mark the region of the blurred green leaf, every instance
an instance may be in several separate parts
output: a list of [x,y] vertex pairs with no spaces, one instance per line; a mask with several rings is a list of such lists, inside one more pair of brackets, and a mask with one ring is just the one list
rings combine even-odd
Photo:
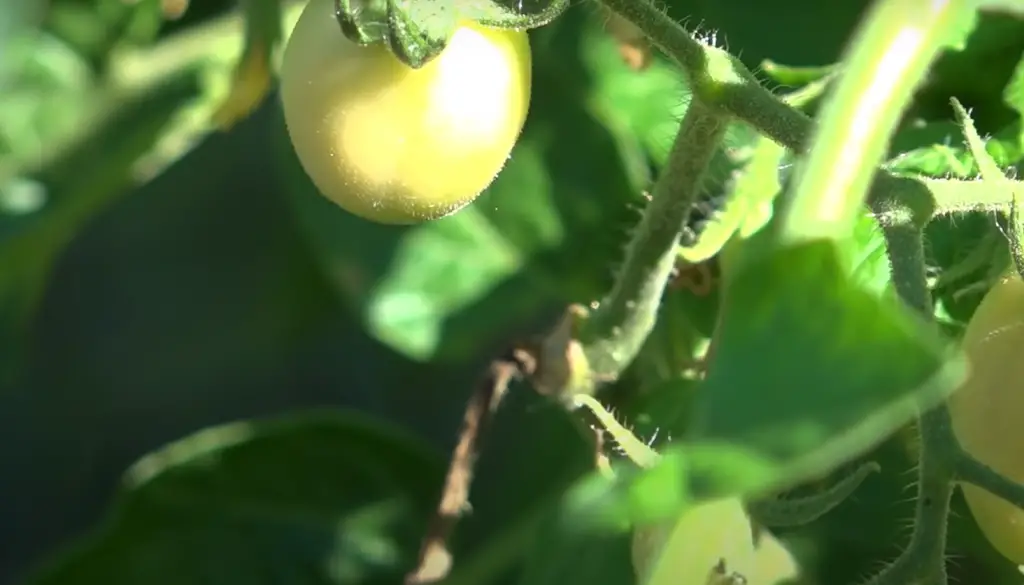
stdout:
[[442,478],[443,464],[433,453],[425,452],[414,438],[352,414],[313,413],[272,420],[234,423],[204,430],[145,457],[128,471],[108,522],[88,540],[38,572],[26,582],[32,585],[167,583],[177,585],[199,585],[211,582],[267,582],[318,584],[395,583],[415,561],[420,534],[434,506],[434,493]]
[[823,78],[837,71],[837,65],[830,65],[806,67],[795,67],[775,62],[767,59],[761,65],[761,70],[777,83],[789,86],[802,86]]
[[102,70],[109,54],[116,46],[146,44],[157,38],[163,19],[160,0],[88,0],[84,2],[53,2],[47,14],[48,27],[54,34],[63,39],[98,70]]
[[245,18],[245,46],[236,66],[230,91],[213,116],[213,123],[218,127],[226,129],[248,116],[260,105],[271,89],[273,69],[273,58],[282,38],[282,21],[284,14],[279,1],[251,0],[242,0]]
[[954,176],[964,178],[970,177],[974,171],[973,160],[963,145],[962,134],[958,126],[951,121],[924,122],[918,119],[899,131],[894,138],[890,151],[894,157],[884,163],[884,167],[894,172],[923,174],[934,177]]
[[[962,132],[954,122],[944,120],[936,122],[915,121],[897,134],[890,150],[894,156],[883,165],[888,170],[899,173],[910,173],[942,178],[953,177],[968,179],[974,178],[978,172],[977,165],[964,144]],[[1024,149],[1019,139],[1020,125],[1017,121],[986,138],[985,149],[1001,167],[1008,168],[1024,158]]]
[[772,475],[763,478],[763,489],[792,485],[824,473],[868,449],[913,418],[920,405],[940,401],[961,382],[966,370],[962,358],[953,358],[943,342],[913,316],[886,297],[871,294],[850,282],[831,244],[817,243],[787,249],[745,269],[727,286],[723,308],[725,316],[716,353],[716,361],[698,395],[690,440],[748,450],[752,456],[772,462]]
[[1024,54],[1018,63],[1010,80],[1003,92],[1004,101],[1019,115],[1015,125],[1017,130],[1016,141],[1018,151],[1024,151]]
[[885,239],[877,220],[871,214],[864,214],[857,218],[852,236],[846,241],[837,243],[837,249],[843,272],[849,275],[851,284],[866,292],[880,296],[888,291],[891,281],[891,267],[887,254]]
[[100,98],[97,94],[95,77],[88,64],[63,41],[45,32],[31,31],[10,39],[0,53],[0,85],[4,98],[0,113],[0,180],[18,167],[35,162],[41,153],[66,140],[88,113],[96,109]]

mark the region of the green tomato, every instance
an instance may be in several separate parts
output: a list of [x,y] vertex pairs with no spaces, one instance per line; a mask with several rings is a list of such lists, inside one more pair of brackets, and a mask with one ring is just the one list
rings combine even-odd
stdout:
[[[961,344],[970,364],[969,379],[949,398],[949,408],[955,434],[966,451],[996,471],[1017,482],[1024,483],[1024,362],[1024,281],[1013,271],[1000,279],[985,296],[968,324]],[[997,551],[1016,564],[1024,564],[1024,511],[977,486],[962,483],[961,487],[971,513],[984,535]]]
[[417,70],[405,66],[383,45],[360,46],[345,38],[335,18],[333,0],[310,0],[291,34],[284,53],[281,72],[281,94],[287,131],[302,167],[321,193],[349,212],[379,223],[408,224],[445,217],[466,206],[491,184],[504,165],[522,129],[529,107],[531,84],[531,55],[527,33],[486,27],[471,22],[461,23],[441,54]]
[[749,516],[742,502],[737,497],[701,502],[688,510],[675,520],[661,525],[635,529],[632,544],[632,560],[638,585],[773,585],[795,578],[798,573],[796,563],[788,551],[766,530],[760,530],[756,536]]

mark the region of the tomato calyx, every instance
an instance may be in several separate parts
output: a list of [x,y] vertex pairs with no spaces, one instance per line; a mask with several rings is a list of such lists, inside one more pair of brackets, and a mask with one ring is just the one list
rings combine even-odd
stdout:
[[399,60],[414,69],[419,69],[443,51],[456,28],[458,15],[452,0],[334,0],[335,16],[344,35],[357,45],[386,44]]
[[455,0],[461,16],[487,26],[498,28],[518,30],[527,30],[544,26],[552,21],[568,8],[570,0]]
[[469,20],[494,28],[513,30],[526,30],[545,25],[562,13],[569,6],[569,0],[333,0],[336,18],[343,34],[351,41],[361,46],[384,43],[398,59],[412,69],[419,69],[436,57],[445,49],[460,20]]

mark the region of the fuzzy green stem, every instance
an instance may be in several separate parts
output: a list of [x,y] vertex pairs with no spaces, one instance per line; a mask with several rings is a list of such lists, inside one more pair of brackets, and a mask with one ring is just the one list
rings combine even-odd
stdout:
[[944,403],[921,414],[918,425],[921,438],[921,446],[918,475],[918,490],[916,503],[914,531],[905,556],[911,566],[916,566],[923,583],[946,584],[945,557],[949,508],[954,486],[952,479],[954,472],[954,463],[950,449],[951,431],[948,412]]
[[800,526],[814,521],[826,514],[843,502],[858,488],[869,475],[880,470],[880,466],[874,462],[868,462],[861,465],[854,471],[823,491],[809,496],[772,498],[755,501],[748,504],[749,513],[762,525],[773,528]]
[[968,483],[982,488],[992,494],[1024,510],[1024,486],[1004,476],[964,451],[958,447],[956,461],[957,480],[964,483]]
[[933,309],[931,292],[927,284],[925,260],[922,233],[916,225],[909,222],[885,226],[884,231],[891,268],[893,285],[900,298],[911,308],[920,314],[922,318],[928,321],[932,320]]
[[702,181],[714,153],[724,139],[728,118],[694,97],[686,111],[667,163],[652,193],[652,198],[627,248],[623,266],[609,295],[592,313],[584,323],[579,335],[592,376],[602,379],[614,379],[628,366],[647,338],[654,325],[663,292],[675,264],[680,236],[699,192]]
[[825,101],[807,160],[798,167],[791,202],[781,219],[780,236],[787,241],[843,237],[850,233],[866,197],[877,165],[881,163],[890,139],[919,82],[923,79],[931,63],[943,48],[949,31],[966,11],[964,1],[904,0],[878,0],[854,38],[843,60],[843,72],[834,90]]
[[[952,493],[957,450],[946,405],[942,404],[920,413],[918,425],[921,442],[918,485],[913,533],[909,546],[897,560],[869,583],[874,584],[920,583],[924,585],[946,585],[945,556],[947,521]],[[884,230],[892,272],[893,284],[897,293],[905,303],[927,321],[933,321],[932,297],[926,281],[922,232],[911,220],[886,226]]]
[[662,11],[650,0],[600,0],[608,9],[633,23],[661,50],[677,62],[683,69],[691,83],[691,90],[706,103],[722,108],[761,131],[771,139],[797,152],[802,152],[813,128],[812,120],[763,87],[740,60],[722,49],[699,42],[680,25]]
[[949,417],[945,406],[938,406],[922,414],[919,420],[921,439],[921,449],[919,461],[918,489],[914,522],[914,531],[907,549],[888,567],[869,581],[866,585],[902,585],[908,583],[923,585],[947,585],[948,581],[945,566],[945,552],[947,532],[947,521],[954,485],[951,480],[953,476],[953,461],[950,456],[954,452],[948,447]]
[[1011,257],[1018,275],[1024,278],[1024,218],[1021,213],[1020,206],[1020,201],[1017,195],[1017,189],[1011,187],[1010,191],[1011,197],[1011,205],[1009,213],[1008,222]]

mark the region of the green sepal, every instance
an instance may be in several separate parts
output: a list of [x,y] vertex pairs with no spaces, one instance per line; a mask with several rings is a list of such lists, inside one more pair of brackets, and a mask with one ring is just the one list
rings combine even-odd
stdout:
[[443,51],[460,20],[473,21],[490,27],[515,30],[526,30],[545,25],[561,14],[569,6],[569,0],[334,0],[336,18],[343,34],[351,41],[362,46],[385,43],[399,60],[411,68],[419,69]]
[[398,59],[411,68],[419,69],[442,52],[454,32],[459,16],[454,4],[455,0],[334,0],[336,18],[342,33],[350,40],[358,45],[385,44]]
[[496,28],[519,30],[527,30],[543,26],[551,22],[566,10],[569,5],[569,0],[456,0],[458,12],[463,18]]
[[386,42],[388,34],[387,16],[388,8],[388,0],[334,0],[335,16],[344,35],[351,41],[361,46]]
[[457,24],[458,16],[452,0],[388,0],[388,43],[393,53],[404,63],[414,69],[420,68],[442,52],[453,34]]

